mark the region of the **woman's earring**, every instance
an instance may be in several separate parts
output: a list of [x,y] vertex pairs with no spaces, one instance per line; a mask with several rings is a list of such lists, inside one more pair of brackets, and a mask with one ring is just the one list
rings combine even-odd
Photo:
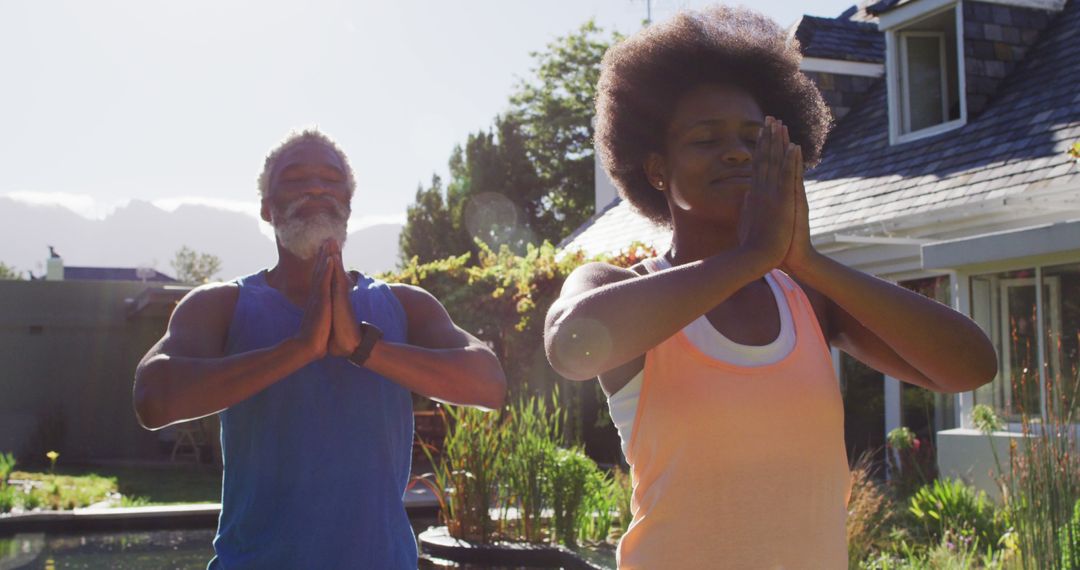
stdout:
[[659,189],[663,189],[664,187],[664,181],[662,180],[658,180],[657,182],[657,186]]

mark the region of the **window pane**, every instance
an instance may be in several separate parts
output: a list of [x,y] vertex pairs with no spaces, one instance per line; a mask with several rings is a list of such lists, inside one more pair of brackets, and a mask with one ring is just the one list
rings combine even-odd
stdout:
[[906,36],[907,52],[907,71],[905,75],[908,83],[906,87],[909,99],[910,129],[914,131],[945,122],[943,111],[944,86],[942,82],[941,55],[941,40],[939,36]]
[[[1080,382],[1080,263],[1061,266],[1043,268],[1044,293],[1043,314],[1045,333],[1047,389],[1052,396],[1048,412],[1064,417],[1076,409],[1078,389]],[[1075,412],[1072,419],[1077,420]]]
[[[1036,419],[1042,414],[1039,393],[1038,353],[1035,282],[1033,269],[972,277],[971,285],[973,317],[992,338],[999,358],[999,373],[992,383],[975,390],[975,404],[990,404],[1011,421],[1018,421],[1025,415]],[[1049,294],[1045,285],[1043,294]]]
[[884,402],[883,375],[845,353],[841,353],[841,372],[840,376],[844,407],[845,441],[849,461],[853,462],[864,453],[872,453],[875,461],[884,461],[883,451],[885,442],[884,423]]
[[[909,427],[924,441],[935,441],[934,434],[939,431],[956,427],[955,404],[956,396],[952,394],[939,394],[911,384],[901,383],[901,401],[902,425]],[[951,307],[950,280],[947,275],[938,276],[900,282],[901,286]]]

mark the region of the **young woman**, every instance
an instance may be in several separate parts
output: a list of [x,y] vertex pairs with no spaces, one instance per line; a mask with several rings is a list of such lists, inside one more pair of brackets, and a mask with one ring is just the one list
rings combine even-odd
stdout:
[[597,262],[572,273],[547,317],[545,341],[550,362],[563,376],[580,381],[599,377],[634,477],[633,522],[619,545],[619,568],[847,568],[845,523],[849,473],[844,444],[842,403],[829,352],[833,345],[895,378],[942,393],[971,390],[994,377],[997,361],[990,342],[973,322],[943,305],[844,266],[816,252],[811,245],[802,172],[819,157],[830,119],[818,90],[799,70],[800,50],[773,21],[746,9],[718,8],[699,13],[686,13],[644,30],[612,48],[605,56],[597,100],[597,150],[620,195],[642,214],[672,229],[671,249],[628,270]]

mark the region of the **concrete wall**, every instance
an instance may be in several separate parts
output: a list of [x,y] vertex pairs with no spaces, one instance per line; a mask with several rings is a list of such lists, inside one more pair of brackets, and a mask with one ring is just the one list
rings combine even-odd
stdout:
[[141,429],[133,412],[131,394],[134,369],[139,359],[165,330],[166,317],[129,317],[125,300],[136,296],[148,286],[137,282],[77,281],[0,281],[0,451],[12,451],[25,458],[39,459],[51,446],[61,453],[62,461],[113,459],[162,459],[158,434]]
[[959,478],[979,489],[986,491],[988,496],[1000,502],[1001,494],[997,481],[999,467],[995,462],[995,450],[1002,470],[1007,473],[1010,468],[1010,443],[1015,439],[1024,437],[1021,433],[998,432],[988,435],[973,429],[959,428],[937,432],[937,443],[938,465],[941,478]]

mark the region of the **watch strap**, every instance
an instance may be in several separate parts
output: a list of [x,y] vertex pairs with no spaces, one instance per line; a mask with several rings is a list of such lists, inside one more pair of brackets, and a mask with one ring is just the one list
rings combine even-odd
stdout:
[[358,346],[348,358],[353,363],[359,366],[363,366],[370,355],[375,345],[383,336],[383,332],[375,325],[366,321],[362,321],[359,325],[361,332],[361,341]]

